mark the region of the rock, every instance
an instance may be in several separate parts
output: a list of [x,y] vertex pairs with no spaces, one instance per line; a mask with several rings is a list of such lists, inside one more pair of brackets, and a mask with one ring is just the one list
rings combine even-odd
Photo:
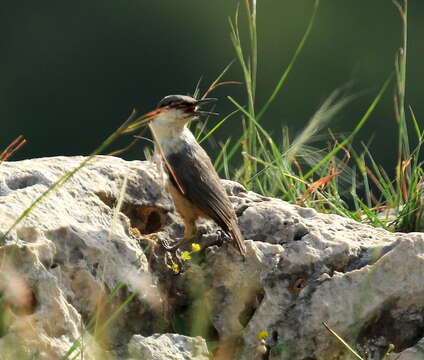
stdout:
[[388,355],[386,359],[389,360],[421,360],[423,359],[424,349],[424,339],[422,339],[416,343],[413,347],[408,348],[400,353],[401,354],[392,354]]
[[[68,180],[66,184],[49,194],[9,233],[0,249],[0,352],[8,359],[36,356],[41,359],[61,358],[78,340],[84,345],[77,346],[71,357],[83,350],[85,358],[123,359],[156,356],[181,345],[180,358],[188,359],[208,356],[204,339],[182,335],[201,336],[207,340],[215,359],[330,359],[350,359],[348,352],[323,326],[325,322],[367,359],[380,359],[390,343],[395,345],[395,353],[404,356],[418,351],[424,327],[424,233],[390,233],[336,215],[320,214],[315,211],[246,191],[241,185],[230,181],[223,182],[239,216],[240,227],[246,239],[247,256],[244,261],[230,244],[213,245],[186,261],[163,251],[157,244],[158,237],[172,241],[183,235],[182,223],[163,187],[162,179],[153,163],[137,161],[127,162],[118,158],[99,156]],[[0,165],[0,236],[6,232],[26,209],[63,174],[79,165],[84,157],[58,157],[4,163]],[[217,225],[203,220],[201,244],[213,244],[220,240]],[[122,205],[119,212],[114,210],[120,198]],[[124,178],[127,185],[121,197]]]
[[[406,348],[418,340],[423,330],[424,284],[420,279],[424,270],[424,233],[394,234],[333,215],[318,214],[312,210],[293,206],[275,199],[264,201],[254,193],[247,192],[238,194],[237,205],[244,209],[239,218],[240,225],[246,238],[261,241],[247,242],[249,250],[246,263],[229,261],[226,254],[219,252],[208,258],[214,288],[219,298],[218,306],[213,310],[213,320],[221,339],[239,333],[244,344],[240,359],[258,359],[255,349],[258,345],[257,332],[265,330],[270,334],[267,340],[270,351],[269,359],[349,359],[347,352],[324,328],[322,322],[328,323],[330,327],[370,359],[380,359],[391,342],[395,345],[395,352]],[[249,316],[240,322],[240,310]],[[217,269],[223,269],[221,274]]]
[[134,335],[130,341],[128,346],[129,350],[129,354],[132,359],[155,360],[188,360],[192,359],[201,360],[209,360],[209,355],[205,340],[200,337],[193,338],[176,334],[155,334],[149,337],[144,337],[140,335]]
[[[166,215],[172,205],[168,197],[162,195],[162,186],[155,168],[148,163],[136,162],[128,163],[120,159],[108,157],[98,157],[64,185],[49,195],[7,236],[5,244],[0,248],[2,259],[2,273],[12,274],[14,283],[18,282],[21,287],[16,289],[6,278],[1,278],[0,291],[13,299],[6,301],[7,308],[11,307],[10,326],[4,337],[16,337],[23,342],[22,347],[47,359],[61,357],[81,335],[81,328],[89,322],[93,315],[108,316],[133,290],[138,292],[137,299],[126,308],[108,330],[103,340],[112,346],[125,346],[134,333],[149,333],[163,330],[168,327],[166,317],[162,310],[164,298],[155,276],[148,268],[148,262],[140,242],[148,243],[150,234],[167,226],[172,216]],[[58,157],[3,163],[0,167],[0,233],[4,233],[28,206],[61,176],[83,162],[83,157]],[[121,212],[115,221],[113,210],[125,177],[127,177],[127,186]],[[100,306],[116,286],[122,287],[121,295],[106,306]],[[14,302],[13,298],[19,298],[22,303],[16,311]],[[20,296],[19,291],[25,293],[25,297]],[[168,231],[173,232],[171,223]]]

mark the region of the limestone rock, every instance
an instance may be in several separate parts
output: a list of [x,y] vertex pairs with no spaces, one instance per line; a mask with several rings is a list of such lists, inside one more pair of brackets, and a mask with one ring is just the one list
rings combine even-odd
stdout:
[[[324,321],[367,359],[380,359],[390,342],[395,345],[395,352],[409,360],[412,353],[417,352],[424,327],[424,233],[390,233],[335,215],[328,215],[249,192],[237,183],[226,181],[225,186],[238,214],[240,227],[246,239],[247,256],[244,261],[230,244],[212,245],[187,261],[165,252],[156,244],[157,238],[178,239],[184,230],[169,197],[163,189],[162,179],[153,163],[137,161],[127,162],[117,158],[99,156],[44,199],[9,233],[0,249],[0,351],[5,359],[27,358],[53,359],[62,357],[78,340],[84,344],[76,349],[84,352],[85,358],[119,359],[138,358],[147,351],[156,356],[181,345],[180,358],[196,359],[193,348],[201,349],[198,356],[207,356],[205,342],[198,338],[189,338],[178,334],[201,335],[207,340],[215,359],[277,359],[304,360],[319,359],[338,360],[351,358],[347,351],[323,326]],[[57,157],[4,163],[0,165],[0,236],[5,233],[28,207],[62,175],[78,166],[84,157]],[[206,220],[202,225],[201,245],[216,243],[221,239],[216,225]],[[264,330],[269,335],[261,341],[257,335]],[[118,200],[122,200],[120,211],[115,211]],[[182,271],[177,276],[172,264]],[[127,185],[121,197],[124,181]]]
[[[137,162],[129,163],[112,157],[98,157],[64,185],[45,198],[6,238],[6,242],[0,249],[2,272],[0,290],[5,298],[10,326],[4,337],[16,337],[22,344],[22,348],[47,359],[58,358],[81,336],[81,329],[99,311],[104,317],[113,312],[121,300],[118,296],[106,306],[100,306],[112,290],[121,287],[121,296],[126,296],[133,291],[138,291],[137,300],[131,303],[108,329],[105,341],[115,347],[125,345],[134,333],[148,333],[165,329],[167,320],[147,319],[153,313],[160,313],[163,302],[163,296],[156,277],[148,269],[148,263],[140,241],[148,242],[148,235],[167,225],[164,221],[171,219],[166,214],[172,206],[168,197],[162,195],[162,185],[155,168],[148,163]],[[0,234],[5,232],[29,205],[61,176],[76,167],[83,161],[83,157],[58,157],[3,163],[0,167]],[[115,221],[113,210],[125,177],[127,184],[122,210]],[[16,306],[15,297],[22,303]]]
[[209,360],[209,355],[205,340],[199,337],[193,338],[176,334],[156,334],[149,337],[144,337],[140,335],[134,335],[129,343],[129,353],[132,359],[155,360],[188,360],[192,359],[201,360]]

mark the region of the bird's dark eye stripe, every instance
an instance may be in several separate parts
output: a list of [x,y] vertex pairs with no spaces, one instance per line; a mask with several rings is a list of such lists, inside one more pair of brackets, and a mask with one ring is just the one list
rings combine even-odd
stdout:
[[158,107],[161,107],[174,105],[180,107],[193,107],[194,105],[192,103],[184,101],[165,101],[167,102],[160,103]]
[[158,105],[158,108],[166,106],[174,105],[179,106],[185,107],[189,107],[194,105],[194,98],[193,101],[188,101],[182,96],[168,96],[161,100]]
[[159,107],[167,106],[172,104],[173,103],[177,101],[169,100],[164,100],[166,101],[161,101],[158,106]]
[[184,101],[182,103],[181,101],[179,105],[183,107],[190,107],[194,106],[193,103],[188,102]]

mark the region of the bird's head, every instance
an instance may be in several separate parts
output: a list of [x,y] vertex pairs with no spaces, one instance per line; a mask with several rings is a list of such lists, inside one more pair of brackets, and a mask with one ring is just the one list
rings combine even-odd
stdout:
[[152,122],[153,125],[164,127],[177,128],[182,127],[189,122],[201,116],[210,115],[217,115],[216,113],[200,110],[200,107],[205,104],[218,100],[214,98],[196,99],[189,96],[181,95],[168,95],[161,100],[158,105],[158,109],[161,109],[159,114]]

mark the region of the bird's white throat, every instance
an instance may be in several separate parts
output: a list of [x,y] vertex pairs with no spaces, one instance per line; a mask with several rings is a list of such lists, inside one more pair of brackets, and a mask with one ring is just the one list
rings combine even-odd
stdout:
[[150,127],[156,142],[159,142],[162,151],[166,154],[179,152],[181,149],[187,145],[192,145],[197,144],[195,137],[187,127],[186,124],[170,126],[170,125],[163,122],[156,122],[156,119],[150,123]]

